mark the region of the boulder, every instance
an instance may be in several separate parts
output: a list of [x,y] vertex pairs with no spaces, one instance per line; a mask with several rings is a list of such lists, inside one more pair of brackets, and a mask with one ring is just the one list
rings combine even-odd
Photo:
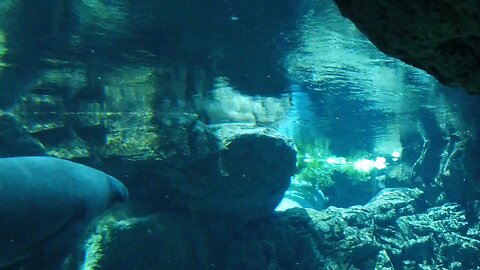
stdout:
[[182,154],[173,155],[163,160],[140,160],[133,162],[126,160],[110,161],[111,166],[119,170],[127,170],[131,183],[132,200],[140,202],[141,209],[151,209],[151,211],[188,211],[202,216],[234,218],[238,227],[249,219],[263,217],[271,214],[282,198],[296,169],[296,152],[294,146],[286,139],[273,130],[249,125],[224,124],[210,127],[198,122],[188,130],[188,151]]

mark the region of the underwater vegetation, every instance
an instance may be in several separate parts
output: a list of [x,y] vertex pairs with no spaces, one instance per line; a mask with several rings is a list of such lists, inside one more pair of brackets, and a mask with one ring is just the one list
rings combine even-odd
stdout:
[[348,178],[352,180],[353,183],[366,181],[370,180],[371,175],[386,168],[386,158],[382,157],[376,157],[375,159],[359,158],[349,158],[332,156],[328,156],[321,152],[319,148],[314,148],[312,152],[308,153],[303,153],[300,149],[298,158],[299,162],[298,166],[299,172],[296,176],[299,180],[308,182],[320,188],[327,188],[333,185],[332,174],[335,172],[346,174]]

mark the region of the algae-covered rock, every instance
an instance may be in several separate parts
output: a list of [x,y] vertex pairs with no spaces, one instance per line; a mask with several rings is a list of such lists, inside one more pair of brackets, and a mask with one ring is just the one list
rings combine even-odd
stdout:
[[376,214],[375,218],[380,221],[395,220],[402,216],[414,214],[422,210],[424,206],[422,204],[422,198],[423,192],[418,189],[394,188],[388,188],[380,191],[370,202],[365,205],[368,209],[373,210]]
[[130,175],[136,182],[132,183],[132,200],[138,199],[144,207],[154,210],[186,210],[201,215],[221,217],[230,216],[243,222],[249,219],[269,215],[281,199],[289,184],[290,178],[295,172],[296,153],[292,144],[287,140],[271,129],[240,125],[224,125],[209,127],[198,121],[188,134],[188,152],[171,156],[167,159],[157,161],[151,160],[132,162],[124,161],[109,164],[120,170],[127,168]]
[[[271,219],[251,221],[249,227],[231,243],[228,255],[230,269],[241,269],[242,262],[256,266],[261,265],[265,269],[325,269],[444,269],[446,264],[453,269],[474,269],[478,262],[477,256],[473,255],[478,251],[478,240],[467,235],[468,225],[463,208],[457,204],[448,204],[425,211],[423,194],[417,189],[404,189],[385,189],[366,205],[347,208],[330,207],[321,211],[297,208],[277,213]],[[255,258],[255,262],[250,262],[248,258]]]
[[162,213],[154,215],[138,218],[116,219],[112,217],[101,220],[96,227],[96,232],[92,234],[86,244],[86,252],[84,269],[88,270],[101,269],[166,269],[178,270],[203,269],[219,269],[215,263],[214,245],[208,237],[208,230],[198,219],[190,215]]
[[[261,216],[272,211],[281,199],[290,182],[290,178],[296,171],[296,152],[292,143],[271,129],[247,126],[231,125],[222,125],[214,128],[214,133],[224,146],[220,153],[220,162],[223,175],[216,184],[218,190],[224,190],[224,197],[233,202],[238,198],[246,198],[244,202],[230,209],[238,208],[253,211],[252,216]],[[212,204],[217,203],[212,200]]]
[[14,115],[0,112],[0,153],[4,156],[27,155],[43,155],[45,151],[44,146],[27,131]]
[[233,270],[248,269],[252,270],[257,269],[279,269],[283,270],[292,269],[300,270],[317,269],[325,269],[322,261],[323,258],[311,219],[305,209],[296,208],[280,213],[269,219],[256,220],[251,222],[247,228],[227,245],[226,249],[226,264],[225,269]]
[[29,132],[34,133],[64,128],[66,119],[65,106],[62,98],[54,95],[28,94],[23,97],[21,103],[18,104],[17,113],[21,118],[24,125]]
[[386,250],[383,250],[378,253],[378,254],[374,269],[378,269],[393,270],[395,269],[390,259]]
[[[133,215],[140,215],[140,218],[126,218],[122,220],[107,219],[99,224],[96,231],[90,238],[87,251],[87,269],[118,269],[126,266],[130,269],[150,269],[158,267],[165,269],[241,269],[239,268],[224,268],[232,263],[240,263],[233,254],[249,252],[249,263],[245,262],[242,269],[257,269],[272,262],[262,261],[262,253],[272,251],[273,246],[265,245],[260,241],[260,248],[255,244],[239,242],[235,244],[232,240],[249,221],[270,216],[288,186],[290,177],[295,171],[296,152],[292,144],[273,130],[249,125],[222,125],[211,127],[197,121],[188,133],[190,151],[180,154],[176,154],[162,160],[125,160],[109,161],[109,166],[119,172],[127,172],[131,198],[129,208]],[[314,264],[308,263],[304,269],[310,269]],[[295,265],[296,261],[289,261],[287,265]],[[316,255],[310,254],[310,259],[315,260]],[[256,261],[254,255],[261,250]],[[293,230],[291,237],[296,237]],[[299,245],[305,240],[299,240]]]
[[[67,77],[62,79],[61,70],[49,69],[39,75],[40,79],[31,85],[32,91],[28,93],[20,93],[20,102],[14,108],[17,122],[26,129],[26,134],[44,147],[43,154],[75,160],[111,173],[126,182],[131,191],[133,204],[144,213],[160,211],[189,211],[206,216],[231,215],[239,220],[238,225],[249,219],[270,214],[283,195],[296,168],[296,153],[293,144],[272,129],[242,124],[222,124],[209,126],[204,123],[210,121],[204,110],[208,102],[213,102],[204,91],[208,80],[200,71],[183,66],[175,67],[122,66],[101,72],[93,67],[85,68],[64,68]],[[256,109],[249,113],[258,119],[258,124],[273,124],[289,106],[288,98],[250,98],[245,96],[245,106]],[[29,154],[26,150],[19,154]]]
[[[397,222],[401,234],[407,236],[409,242],[405,244],[399,258],[405,257],[418,262],[425,260],[433,260],[434,263],[448,265],[457,262],[468,268],[478,264],[478,260],[471,255],[479,251],[480,245],[480,241],[472,238],[467,235],[467,230],[469,226],[465,215],[465,211],[461,205],[452,203],[429,209],[423,213],[399,218]],[[439,257],[435,254],[443,254]]]

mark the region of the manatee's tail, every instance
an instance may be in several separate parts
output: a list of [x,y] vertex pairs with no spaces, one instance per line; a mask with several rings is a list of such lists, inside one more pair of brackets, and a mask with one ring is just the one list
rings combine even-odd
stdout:
[[109,182],[111,193],[112,199],[112,203],[115,202],[122,202],[126,201],[129,197],[129,191],[121,181],[111,176],[109,176]]

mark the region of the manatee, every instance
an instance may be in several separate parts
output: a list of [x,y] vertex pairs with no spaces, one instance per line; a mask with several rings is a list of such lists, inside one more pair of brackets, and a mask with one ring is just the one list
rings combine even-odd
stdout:
[[51,157],[35,157],[26,157],[0,158],[0,268],[18,264],[22,265],[21,269],[60,269],[67,255],[76,250],[87,231],[89,224],[98,216],[116,202],[122,202],[128,199],[129,194],[127,188],[117,179],[98,170],[80,164],[65,160]]

